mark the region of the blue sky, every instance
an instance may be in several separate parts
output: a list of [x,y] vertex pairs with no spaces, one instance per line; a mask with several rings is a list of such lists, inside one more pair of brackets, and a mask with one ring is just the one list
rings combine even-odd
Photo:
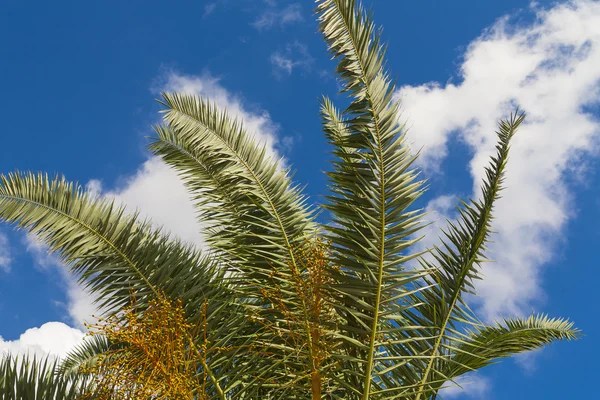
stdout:
[[[600,238],[599,140],[600,136],[600,2],[579,0],[573,2],[521,1],[400,2],[364,0],[371,6],[389,44],[388,65],[397,80],[410,140],[415,148],[424,147],[420,164],[432,187],[421,205],[429,209],[434,222],[451,215],[457,197],[472,196],[492,147],[495,122],[518,103],[530,116],[514,143],[504,196],[498,206],[495,243],[490,247],[496,263],[486,266],[486,279],[479,285],[480,299],[473,303],[485,319],[542,310],[553,316],[570,316],[587,335],[576,343],[559,343],[533,355],[505,361],[468,378],[467,393],[456,389],[446,392],[446,398],[501,399],[554,399],[588,397],[595,377],[592,360],[599,355],[596,280],[600,278],[595,250]],[[245,119],[269,147],[297,169],[295,180],[304,184],[315,203],[326,193],[324,174],[329,156],[320,128],[318,97],[324,94],[337,98],[334,66],[317,31],[310,1],[258,0],[177,1],[31,2],[5,0],[0,3],[0,116],[3,120],[0,173],[19,169],[60,173],[140,210],[185,239],[202,245],[184,190],[171,172],[145,151],[151,124],[158,122],[158,104],[154,101],[160,90],[189,91],[209,96]],[[18,352],[26,349],[61,354],[81,337],[81,320],[93,311],[89,297],[35,240],[2,224],[0,234],[0,348]],[[434,242],[439,222],[433,225],[429,241]]]

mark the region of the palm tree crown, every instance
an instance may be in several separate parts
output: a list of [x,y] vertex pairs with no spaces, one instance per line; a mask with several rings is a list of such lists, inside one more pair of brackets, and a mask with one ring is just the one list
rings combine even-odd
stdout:
[[[209,399],[435,399],[442,388],[452,384],[460,376],[517,353],[539,348],[555,340],[573,339],[580,335],[571,322],[542,315],[509,319],[488,326],[466,305],[465,296],[474,292],[489,237],[494,203],[501,192],[511,141],[525,115],[517,112],[498,124],[496,152],[488,164],[479,199],[460,203],[458,219],[447,227],[439,246],[417,253],[414,245],[422,239],[423,212],[412,206],[426,189],[414,162],[417,157],[406,144],[405,129],[398,119],[399,104],[394,98],[395,86],[385,67],[385,46],[371,17],[355,0],[316,0],[319,25],[333,58],[338,60],[337,73],[351,102],[341,111],[327,98],[321,99],[322,126],[335,158],[328,174],[330,193],[323,207],[332,218],[326,224],[317,219],[318,208],[309,204],[300,187],[292,182],[289,169],[268,155],[265,145],[257,142],[239,121],[206,99],[191,95],[163,93],[164,120],[150,146],[152,152],[177,171],[189,191],[207,239],[207,248],[200,250],[177,240],[107,199],[91,196],[78,184],[40,174],[17,172],[0,177],[0,219],[33,233],[57,253],[116,320],[122,319],[134,293],[136,313],[151,319],[157,299],[178,302],[189,326],[194,326],[191,344],[180,351],[197,350],[192,370],[196,384],[188,398]],[[139,344],[107,336],[86,341],[60,364],[37,360],[5,358],[0,365],[0,392],[5,399],[74,399],[93,391],[99,381],[91,378],[89,368],[126,348],[134,363],[131,370],[148,364]],[[168,398],[158,389],[151,398]]]

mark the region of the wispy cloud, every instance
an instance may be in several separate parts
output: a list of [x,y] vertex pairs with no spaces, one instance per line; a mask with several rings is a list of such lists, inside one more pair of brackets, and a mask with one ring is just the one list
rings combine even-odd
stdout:
[[[419,147],[423,146],[422,165],[432,173],[440,173],[439,166],[447,154],[447,142],[456,136],[470,147],[474,155],[469,164],[476,196],[488,157],[494,150],[496,122],[518,104],[528,113],[527,121],[514,140],[505,183],[507,187],[495,211],[494,229],[496,233],[489,255],[498,262],[484,266],[485,279],[477,283],[481,307],[488,319],[507,314],[525,314],[542,298],[541,279],[544,265],[552,259],[563,237],[562,232],[568,219],[573,216],[573,199],[567,186],[566,177],[579,175],[590,156],[597,156],[600,136],[600,121],[585,109],[600,103],[600,3],[587,0],[577,0],[545,9],[533,5],[530,11],[536,14],[535,22],[527,26],[513,24],[510,17],[502,18],[468,46],[460,70],[460,83],[428,83],[421,86],[405,86],[398,93],[410,125],[409,138]],[[583,174],[578,180],[586,180]]]
[[5,272],[9,272],[11,268],[12,261],[10,245],[8,237],[4,233],[0,232],[0,270],[3,270]]
[[475,373],[460,376],[455,382],[448,382],[440,391],[440,397],[444,399],[464,398],[467,397],[471,399],[480,400],[488,399],[491,388],[491,384],[488,379]]
[[209,3],[204,6],[204,8],[203,17],[207,17],[214,13],[217,7],[217,2],[212,2],[214,3]]
[[283,50],[272,53],[270,57],[270,61],[273,67],[274,74],[278,77],[282,77],[282,75],[291,75],[294,70],[297,69],[309,72],[314,62],[313,58],[308,51],[307,46],[297,41],[287,44]]
[[297,22],[304,21],[300,4],[296,3],[287,6],[287,7],[280,9],[275,8],[273,3],[269,5],[273,6],[263,12],[251,25],[259,30],[266,30],[277,26],[282,27]]

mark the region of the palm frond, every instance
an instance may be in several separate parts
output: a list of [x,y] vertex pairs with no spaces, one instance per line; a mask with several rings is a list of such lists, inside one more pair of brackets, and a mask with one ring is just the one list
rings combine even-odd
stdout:
[[86,193],[80,185],[67,181],[61,177],[50,179],[44,174],[15,172],[0,177],[0,219],[16,225],[35,235],[62,259],[99,300],[101,307],[117,311],[129,302],[133,289],[140,304],[155,296],[159,289],[170,297],[189,299],[189,307],[194,308],[202,298],[197,295],[210,292],[210,283],[216,278],[215,265],[191,246],[172,239],[166,234],[152,228],[149,222],[140,220],[136,215],[127,215],[124,208],[115,205],[113,201],[92,197]]
[[435,338],[431,343],[430,358],[419,381],[417,400],[427,392],[430,381],[437,382],[448,378],[440,373],[452,348],[448,344],[455,335],[457,326],[466,324],[476,326],[480,324],[465,302],[463,295],[473,293],[473,281],[480,278],[479,266],[485,260],[484,252],[489,238],[494,204],[501,190],[510,147],[510,142],[525,117],[523,113],[516,112],[507,120],[502,120],[497,131],[498,141],[495,154],[486,168],[486,178],[483,183],[481,199],[473,200],[469,203],[463,202],[457,223],[449,223],[449,228],[444,232],[445,238],[441,247],[436,247],[432,253],[435,261],[421,260],[422,265],[428,268],[437,268],[437,272],[432,276],[425,279],[430,289],[421,292],[425,305],[420,308],[421,322],[435,327]]
[[82,374],[84,369],[93,365],[99,362],[99,356],[109,351],[114,345],[114,344],[109,343],[105,336],[95,335],[93,336],[89,336],[81,343],[71,350],[61,362],[59,366],[59,373],[66,376]]
[[[46,175],[18,172],[1,177],[0,194],[0,219],[14,224],[34,234],[62,259],[99,300],[102,308],[114,311],[122,309],[130,302],[133,291],[136,298],[136,306],[142,311],[159,292],[173,299],[182,299],[188,317],[192,321],[197,321],[205,300],[210,298],[208,314],[212,324],[219,324],[241,329],[240,320],[243,314],[235,311],[236,307],[229,307],[233,298],[233,293],[222,284],[224,271],[217,269],[217,260],[210,260],[192,247],[172,239],[166,234],[152,228],[149,222],[142,221],[135,215],[126,215],[124,208],[116,206],[112,201],[89,197],[78,184],[68,182],[63,178],[49,179]],[[229,324],[233,321],[238,323],[233,326]],[[220,331],[215,329],[214,334],[218,335]],[[220,338],[210,338],[216,342]]]
[[166,126],[157,128],[158,137],[151,146],[153,151],[178,170],[194,199],[200,221],[211,226],[225,224],[208,237],[210,244],[247,265],[256,265],[269,268],[273,265],[279,268],[288,268],[287,261],[291,262],[293,269],[295,264],[293,251],[297,244],[303,241],[311,224],[312,214],[298,188],[291,185],[288,169],[280,169],[280,162],[270,157],[264,144],[258,143],[253,135],[247,132],[241,122],[229,116],[227,112],[197,96],[165,93],[163,97],[165,106],[164,119]]
[[356,388],[360,398],[368,399],[378,391],[372,385],[385,387],[381,377],[376,372],[389,368],[384,360],[389,342],[396,338],[389,329],[397,325],[395,318],[402,308],[401,299],[407,292],[408,285],[419,277],[419,272],[405,271],[403,265],[413,256],[406,254],[406,250],[419,239],[412,238],[420,228],[421,212],[407,210],[423,192],[423,182],[418,180],[418,174],[411,166],[416,158],[405,143],[404,127],[398,123],[399,104],[392,99],[395,87],[384,68],[385,49],[371,16],[353,1],[324,0],[318,2],[320,28],[334,58],[339,59],[337,71],[343,82],[343,90],[351,96],[352,102],[340,117],[327,101],[323,104],[324,128],[338,158],[334,163],[334,171],[329,173],[332,193],[325,207],[332,212],[333,224],[328,227],[334,252],[333,262],[342,268],[334,289],[340,295],[340,311],[346,315],[345,340],[352,347],[351,354],[354,360],[348,363],[347,385]]
[[503,322],[488,326],[484,326],[468,331],[463,338],[454,341],[451,345],[454,349],[455,354],[447,365],[448,369],[443,373],[453,379],[467,372],[481,368],[491,364],[502,358],[506,358],[519,353],[535,350],[558,340],[573,340],[580,337],[580,331],[574,328],[574,324],[568,320],[560,318],[551,318],[543,314],[529,316],[525,319],[518,318],[504,319]]
[[[306,275],[302,260],[298,259],[298,251],[314,232],[313,215],[298,187],[292,185],[288,169],[281,169],[278,161],[269,157],[265,145],[257,142],[254,136],[246,131],[242,124],[214,105],[194,95],[163,94],[165,109],[165,126],[156,128],[158,137],[151,146],[152,150],[178,171],[192,194],[201,224],[218,228],[208,230],[207,243],[225,258],[233,271],[229,278],[245,300],[253,299],[251,310],[256,313],[264,328],[260,333],[262,345],[277,354],[275,363],[288,352],[296,352],[295,356],[307,360],[298,364],[301,369],[312,368],[313,348],[310,324],[309,306],[301,288]],[[285,330],[303,330],[306,345],[299,346],[302,350],[299,355],[296,348],[285,346],[281,341]],[[277,302],[262,295],[274,287],[278,288]],[[292,322],[281,313],[290,313],[303,317]]]
[[8,400],[75,400],[85,393],[91,382],[89,378],[82,375],[63,376],[59,373],[58,360],[47,357],[40,358],[33,355],[12,356],[4,354],[0,358],[0,398]]

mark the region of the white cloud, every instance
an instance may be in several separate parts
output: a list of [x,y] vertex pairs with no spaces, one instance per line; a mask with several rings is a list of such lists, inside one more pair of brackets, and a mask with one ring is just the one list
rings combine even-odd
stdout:
[[67,300],[66,308],[70,322],[77,328],[84,329],[84,323],[93,323],[97,321],[95,317],[102,316],[102,311],[94,303],[94,299],[87,289],[78,283],[76,278],[72,275],[67,266],[62,263],[56,255],[50,253],[48,247],[31,234],[27,234],[24,238],[24,243],[26,250],[32,257],[36,266],[50,273],[57,273],[65,285],[65,292]]
[[0,232],[0,270],[3,270],[5,272],[9,272],[11,268],[12,260],[11,254],[10,245],[8,238],[6,235]]
[[498,203],[494,225],[495,235],[490,254],[497,262],[484,266],[485,279],[477,284],[484,313],[489,319],[503,314],[528,313],[534,303],[543,298],[540,282],[543,265],[551,260],[560,244],[562,231],[572,214],[572,204],[565,178],[585,170],[586,158],[597,155],[600,126],[598,118],[586,111],[586,107],[597,105],[600,99],[600,2],[579,0],[558,5],[550,9],[530,8],[536,15],[535,22],[527,26],[515,26],[508,17],[503,18],[469,45],[460,69],[460,83],[430,83],[417,87],[407,86],[400,89],[398,95],[403,101],[404,115],[409,118],[409,138],[419,147],[423,146],[425,152],[420,162],[429,172],[436,173],[447,154],[447,142],[456,134],[469,145],[474,154],[470,164],[475,193],[484,174],[484,166],[494,149],[496,122],[518,104],[528,113],[527,121],[514,140],[505,183],[507,187]]
[[142,164],[134,174],[123,179],[124,183],[115,189],[103,193],[104,196],[115,198],[117,202],[126,206],[129,211],[139,211],[142,217],[150,218],[156,227],[161,227],[183,240],[201,247],[203,243],[199,227],[197,223],[193,206],[187,191],[174,170],[157,158],[152,157]]
[[482,400],[490,397],[488,395],[491,388],[491,385],[488,379],[476,374],[472,373],[460,377],[453,383],[449,382],[440,390],[439,397],[445,399],[455,398],[459,396],[465,396],[473,399]]
[[285,72],[289,75],[292,71],[294,66],[294,62],[292,59],[282,55],[278,52],[276,52],[271,55],[270,60],[274,67]]
[[543,349],[538,349],[529,352],[523,353],[518,354],[514,356],[514,362],[526,373],[524,374],[530,375],[534,373],[537,369],[538,363],[538,359]]
[[[302,15],[300,4],[297,3],[291,4],[280,10],[271,8],[262,13],[258,19],[251,24],[258,30],[265,30],[277,26],[283,27],[284,26],[292,23],[301,21],[304,19]],[[273,6],[275,4],[269,4]]]
[[291,75],[294,69],[302,69],[306,71],[310,70],[314,60],[310,54],[309,54],[307,46],[297,41],[290,43],[288,43],[282,51],[277,51],[271,54],[270,61],[274,69],[275,76],[281,76],[282,73],[289,75]]
[[0,336],[0,353],[10,353],[14,355],[30,353],[31,355],[42,356],[48,355],[60,358],[63,357],[76,346],[80,344],[84,339],[85,334],[80,330],[71,327],[61,322],[48,322],[37,328],[31,328],[21,334],[19,339],[12,341],[5,341]]

